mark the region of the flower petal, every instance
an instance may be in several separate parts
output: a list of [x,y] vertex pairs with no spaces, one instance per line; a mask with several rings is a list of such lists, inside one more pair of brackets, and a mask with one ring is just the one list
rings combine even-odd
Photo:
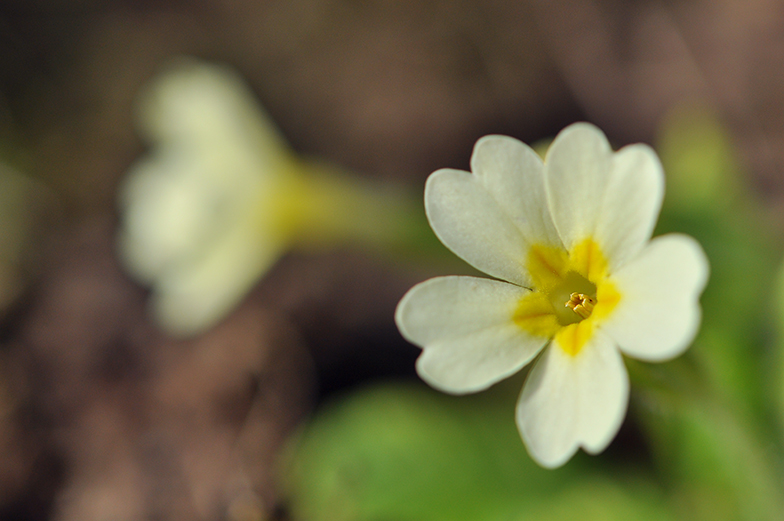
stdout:
[[622,148],[613,155],[611,171],[597,219],[594,238],[607,260],[610,274],[640,252],[651,236],[660,210],[664,194],[664,173],[660,162],[655,152],[648,145],[638,144]]
[[587,123],[577,123],[567,127],[558,134],[547,152],[544,167],[548,202],[555,225],[566,248],[570,250],[577,244],[587,238],[593,236],[603,204],[603,196],[610,180],[612,160],[612,151],[604,134],[596,127]]
[[521,299],[531,293],[526,289],[500,281],[471,277],[456,276],[434,278],[417,285],[406,294],[397,307],[395,319],[402,336],[424,349],[417,362],[417,370],[421,378],[437,389],[456,394],[480,391],[518,371],[536,355],[548,339],[530,334],[513,322],[514,313]]
[[232,309],[252,288],[254,283],[274,264],[285,249],[286,244],[272,240],[262,240],[266,236],[258,231],[259,224],[251,217],[234,224],[207,249],[201,255],[175,266],[161,275],[153,289],[151,307],[158,320],[170,334],[181,336],[198,334],[212,327]]
[[437,171],[428,179],[425,190],[425,204],[428,218],[435,233],[444,244],[459,256],[478,269],[495,277],[524,286],[531,287],[532,283],[525,268],[528,248],[530,244],[561,245],[547,207],[541,159],[528,146],[512,138],[501,136],[487,136],[477,141],[471,161],[473,174],[457,170],[445,169]]
[[432,228],[439,239],[452,251],[471,265],[492,276],[523,286],[531,286],[524,265],[527,244],[521,232],[489,192],[485,190],[477,176],[462,171],[443,169],[434,173],[428,178],[425,189],[425,209]]
[[672,234],[654,238],[637,257],[611,276],[609,280],[620,296],[618,303],[600,327],[617,342],[623,352],[632,357],[650,361],[660,361],[672,358],[683,352],[691,343],[698,329],[701,315],[699,297],[706,284],[709,270],[708,260],[699,244],[689,236]]
[[619,352],[610,339],[597,330],[576,355],[570,355],[554,341],[535,364],[526,381],[518,403],[516,416],[518,428],[531,457],[544,467],[553,468],[564,465],[581,445],[588,453],[595,454],[604,450],[614,437],[621,426],[627,408],[629,389],[628,375]]
[[494,135],[482,137],[475,145],[471,160],[471,171],[479,178],[486,189],[514,222],[529,243],[540,243],[561,246],[561,242],[551,216],[547,202],[543,167],[543,163],[538,154],[525,144],[511,137]]
[[120,202],[123,215],[123,224],[119,239],[121,258],[130,272],[144,283],[151,283],[165,270],[202,250],[209,241],[219,232],[223,222],[222,215],[214,215],[212,201],[217,191],[193,171],[199,171],[200,165],[186,156],[171,151],[167,153],[159,153],[140,161],[133,167],[120,190]]
[[180,58],[172,61],[167,69],[141,92],[138,104],[138,120],[142,131],[154,144],[184,146],[195,153],[208,155],[217,153],[229,158],[238,154],[241,158],[252,157],[262,168],[272,168],[280,162],[288,160],[289,148],[272,120],[259,105],[253,92],[239,74],[228,67],[207,63],[191,58]]

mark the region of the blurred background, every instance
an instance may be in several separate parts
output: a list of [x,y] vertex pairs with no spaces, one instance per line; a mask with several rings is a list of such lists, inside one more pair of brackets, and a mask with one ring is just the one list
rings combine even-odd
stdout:
[[[781,492],[782,400],[777,272],[784,228],[784,3],[774,0],[437,0],[427,1],[323,0],[1,0],[0,5],[0,174],[0,367],[0,520],[237,520],[619,519],[774,519]],[[513,411],[520,378],[474,397],[454,398],[433,393],[417,381],[413,368],[419,350],[402,340],[393,322],[394,307],[408,288],[430,276],[467,270],[442,252],[404,260],[355,245],[285,253],[216,327],[187,339],[167,335],[144,308],[150,290],[127,275],[117,257],[118,189],[130,168],[151,146],[137,133],[136,96],[173,57],[186,55],[230,66],[242,76],[297,154],[321,158],[374,186],[394,186],[418,205],[426,177],[441,166],[466,169],[475,140],[488,133],[508,134],[531,144],[551,138],[571,121],[586,120],[597,124],[617,146],[643,141],[658,149],[670,177],[661,230],[695,234],[711,257],[712,281],[705,296],[705,325],[688,361],[663,369],[695,371],[707,384],[661,389],[666,376],[631,367],[634,386],[630,418],[607,453],[597,458],[578,457],[560,471],[543,471],[530,462],[515,431]],[[680,395],[699,396],[705,388],[719,391],[712,407],[677,401]]]

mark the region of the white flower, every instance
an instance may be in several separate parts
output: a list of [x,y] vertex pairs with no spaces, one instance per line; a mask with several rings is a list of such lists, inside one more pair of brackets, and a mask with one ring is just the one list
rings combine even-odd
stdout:
[[294,154],[240,76],[226,67],[183,58],[154,79],[141,95],[139,106],[140,131],[152,146],[149,154],[133,165],[120,191],[121,226],[118,243],[121,260],[131,275],[151,288],[151,309],[157,321],[170,335],[185,336],[202,333],[226,316],[275,262],[291,249],[313,251],[352,241],[363,245],[383,245],[394,242],[405,227],[400,216],[409,215],[407,201],[395,193],[368,186],[333,165]]
[[152,286],[152,309],[159,321],[171,334],[195,334],[210,327],[227,313],[289,246],[288,219],[291,187],[295,183],[298,165],[288,147],[240,77],[227,68],[184,58],[150,84],[140,99],[139,121],[142,133],[154,145],[149,155],[133,166],[119,194],[123,223],[119,239],[120,255],[127,269],[140,281]]
[[480,391],[513,374],[540,354],[527,378],[516,409],[517,426],[531,456],[544,467],[562,466],[581,447],[593,454],[603,451],[620,428],[628,404],[629,382],[621,354],[647,361],[662,361],[679,355],[689,346],[698,329],[701,313],[698,300],[707,280],[708,262],[699,244],[688,236],[674,234],[650,239],[664,194],[664,175],[655,151],[643,144],[631,145],[613,153],[603,132],[591,125],[579,122],[564,129],[550,146],[544,162],[525,144],[505,136],[486,136],[477,142],[471,160],[472,173],[444,168],[431,175],[425,187],[425,209],[434,232],[447,247],[478,269],[500,280],[461,276],[433,278],[414,287],[401,299],[396,312],[396,323],[405,338],[424,349],[417,362],[417,372],[431,386],[454,395]]

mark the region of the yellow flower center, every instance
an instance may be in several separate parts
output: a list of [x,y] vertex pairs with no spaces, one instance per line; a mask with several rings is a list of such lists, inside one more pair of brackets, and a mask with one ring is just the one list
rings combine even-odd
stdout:
[[535,244],[529,250],[526,266],[534,285],[533,291],[519,301],[512,320],[520,327],[533,335],[553,338],[564,351],[573,356],[579,353],[592,335],[595,324],[608,316],[620,299],[620,295],[612,284],[607,280],[607,261],[596,243],[590,237],[567,252],[561,248]]

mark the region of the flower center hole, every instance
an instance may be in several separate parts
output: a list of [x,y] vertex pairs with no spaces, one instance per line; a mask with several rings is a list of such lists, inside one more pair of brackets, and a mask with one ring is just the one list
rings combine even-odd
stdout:
[[584,319],[589,317],[596,303],[595,299],[585,294],[573,292],[570,296],[570,299],[565,303],[565,307],[572,309],[575,313]]
[[580,274],[570,270],[561,283],[548,293],[548,297],[553,307],[559,323],[564,326],[581,321],[589,317],[596,303],[596,286]]

